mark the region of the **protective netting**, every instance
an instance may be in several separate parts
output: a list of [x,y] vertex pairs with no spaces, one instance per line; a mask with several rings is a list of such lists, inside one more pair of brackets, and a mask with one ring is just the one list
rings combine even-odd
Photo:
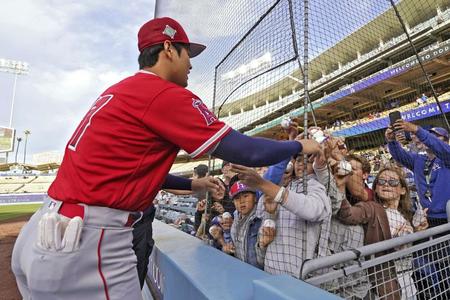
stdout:
[[[231,0],[224,5],[223,17],[234,33],[213,49],[215,66],[203,71],[203,78],[214,78],[213,84],[204,82],[213,100],[213,109],[220,119],[247,135],[283,139],[289,136],[280,123],[298,122],[298,132],[308,132],[307,136],[322,143],[322,153],[309,157],[306,166],[302,155],[266,170],[258,170],[268,180],[283,188],[273,195],[258,192],[247,200],[230,194],[214,195],[197,204],[193,233],[220,249],[273,274],[288,274],[307,281],[348,299],[447,299],[449,287],[448,276],[448,235],[432,231],[447,222],[446,204],[450,197],[448,183],[450,163],[449,129],[446,117],[450,111],[450,0],[359,1],[351,0],[336,1],[326,0],[295,1],[279,0],[237,4]],[[214,163],[214,171],[222,170],[225,184],[232,189],[230,165]],[[397,240],[410,236],[410,241],[401,243]],[[305,105],[305,96],[311,101]]]

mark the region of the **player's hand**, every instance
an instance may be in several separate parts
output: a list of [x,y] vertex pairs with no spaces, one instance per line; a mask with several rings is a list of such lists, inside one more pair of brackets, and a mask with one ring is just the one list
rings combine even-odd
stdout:
[[319,143],[313,140],[309,139],[299,139],[299,137],[297,137],[296,140],[298,142],[301,144],[302,144],[302,153],[305,154],[315,154],[319,152],[320,152],[321,148]]
[[216,192],[225,191],[225,188],[220,180],[211,176],[195,179],[192,180],[192,191],[195,192],[201,192],[207,190],[210,192]]
[[258,242],[260,247],[265,248],[274,240],[276,232],[276,229],[271,227],[261,227],[259,238],[259,242]]
[[241,182],[248,186],[252,188],[258,189],[264,182],[265,180],[257,173],[255,169],[241,165],[233,164],[231,166],[231,171],[238,173],[238,177]]
[[406,132],[416,133],[419,127],[419,126],[416,125],[412,123],[400,119],[396,121],[393,126],[396,131],[402,130]]
[[386,131],[385,133],[385,137],[388,142],[391,142],[395,140],[395,134],[393,130],[392,126],[389,126]]

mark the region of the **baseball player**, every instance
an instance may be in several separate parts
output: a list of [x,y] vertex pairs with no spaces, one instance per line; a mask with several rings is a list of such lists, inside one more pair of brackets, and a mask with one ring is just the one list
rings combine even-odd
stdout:
[[192,157],[196,158],[208,153],[227,161],[249,166],[271,165],[302,151],[307,154],[319,152],[319,144],[311,140],[286,141],[282,142],[242,135],[217,119],[197,96],[185,88],[191,67],[190,60],[204,50],[205,46],[191,42],[180,24],[171,18],[157,18],[146,23],[139,29],[138,40],[140,71],[111,86],[99,96],[80,123],[66,146],[64,158],[55,180],[48,190],[49,198],[24,227],[18,237],[12,254],[12,268],[20,291],[24,299],[142,299],[136,267],[136,257],[132,249],[132,225],[140,219],[144,210],[152,205],[152,201],[161,188],[188,190],[198,190],[219,188],[214,181],[208,181],[202,186],[197,182],[167,174],[181,147]]

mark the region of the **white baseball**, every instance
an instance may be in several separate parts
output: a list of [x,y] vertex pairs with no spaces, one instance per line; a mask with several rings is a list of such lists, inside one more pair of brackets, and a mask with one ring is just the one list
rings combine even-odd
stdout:
[[229,212],[225,212],[222,214],[222,218],[225,219],[232,218],[231,214]]
[[264,219],[263,226],[264,227],[275,228],[275,223],[274,221],[270,219],[266,219],[265,221]]
[[343,160],[339,162],[338,171],[338,175],[344,176],[349,175],[352,171],[352,167],[350,163],[347,161]]
[[281,127],[284,129],[288,129],[290,127],[291,123],[291,119],[290,118],[286,118],[282,120],[281,123]]
[[324,142],[327,138],[326,136],[325,138],[324,132],[322,130],[314,129],[311,132],[312,135],[314,140],[315,140],[319,143],[320,143]]

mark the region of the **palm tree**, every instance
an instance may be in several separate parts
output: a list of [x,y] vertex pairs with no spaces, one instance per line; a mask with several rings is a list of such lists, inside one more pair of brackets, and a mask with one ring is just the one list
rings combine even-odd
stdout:
[[15,163],[17,164],[17,160],[18,152],[20,144],[20,143],[22,140],[22,138],[21,137],[17,137],[17,141],[18,143],[16,149],[15,159]]
[[24,165],[26,161],[27,147],[27,143],[28,137],[31,133],[31,131],[30,130],[26,130],[24,131],[25,137],[24,152],[23,163]]

